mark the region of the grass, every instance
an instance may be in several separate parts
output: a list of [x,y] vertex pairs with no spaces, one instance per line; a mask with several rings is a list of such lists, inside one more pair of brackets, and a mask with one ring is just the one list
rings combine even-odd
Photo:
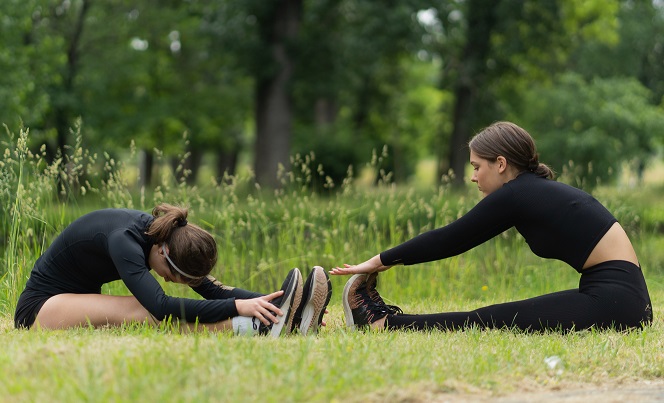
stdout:
[[[278,339],[232,337],[226,334],[182,335],[172,331],[139,327],[95,330],[86,329],[54,332],[29,332],[3,329],[0,334],[3,350],[0,354],[0,363],[7,371],[0,388],[3,400],[26,401],[221,401],[425,401],[434,396],[450,398],[471,393],[491,396],[583,384],[629,383],[645,379],[661,379],[664,375],[664,327],[660,319],[649,329],[624,334],[613,332],[587,332],[564,335],[555,334],[533,335],[502,331],[428,332],[349,332],[341,326],[341,308],[334,303],[329,316],[330,324],[318,337],[290,337]],[[563,365],[551,369],[544,360],[553,356],[559,357]],[[433,303],[420,308],[436,309]]]
[[[662,232],[661,184],[634,189],[602,188],[593,193],[617,215],[635,241],[654,304],[655,323],[644,330],[625,333],[611,331],[532,335],[506,331],[425,332],[352,332],[345,329],[340,297],[346,278],[332,278],[334,292],[326,326],[317,337],[287,337],[279,340],[238,338],[227,334],[182,334],[168,327],[155,329],[139,325],[110,329],[32,332],[13,330],[12,313],[33,263],[63,227],[81,214],[100,207],[129,207],[148,211],[160,201],[190,205],[191,220],[210,230],[217,238],[221,256],[213,274],[228,284],[263,292],[276,290],[290,267],[332,266],[360,262],[383,250],[428,229],[444,225],[472,207],[478,199],[477,192],[455,192],[445,186],[418,188],[399,187],[385,181],[374,187],[349,179],[324,195],[311,191],[317,172],[313,156],[297,159],[297,172],[282,173],[284,188],[276,192],[254,188],[250,175],[216,180],[209,178],[192,187],[163,170],[159,184],[150,189],[133,189],[125,165],[108,156],[94,156],[77,146],[69,157],[50,162],[27,148],[28,131],[15,136],[9,133],[0,167],[0,202],[6,207],[0,217],[0,251],[2,255],[0,311],[0,366],[4,375],[0,384],[2,401],[414,401],[443,400],[463,395],[492,396],[581,385],[627,384],[641,380],[661,381],[664,377],[664,321],[660,318],[664,301],[664,239]],[[461,256],[411,267],[398,267],[381,275],[380,291],[387,301],[415,313],[467,310],[497,302],[519,299],[578,286],[578,273],[561,263],[536,258],[519,235],[512,230]],[[170,295],[197,297],[192,291],[175,284],[162,284]],[[104,293],[124,294],[128,292],[121,282],[105,285]],[[559,356],[562,366],[550,368],[545,359]]]

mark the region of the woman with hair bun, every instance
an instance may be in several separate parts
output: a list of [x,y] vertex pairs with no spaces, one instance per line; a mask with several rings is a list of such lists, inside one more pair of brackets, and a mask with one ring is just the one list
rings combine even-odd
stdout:
[[[645,280],[634,249],[625,231],[612,214],[592,196],[578,189],[552,180],[553,171],[540,161],[532,137],[524,129],[510,122],[497,122],[481,131],[469,142],[470,162],[474,170],[471,179],[485,196],[475,207],[462,217],[446,226],[422,234],[400,245],[385,251],[358,265],[346,265],[332,269],[331,274],[338,275],[354,274],[347,282],[342,300],[347,324],[352,327],[365,326],[382,329],[407,329],[420,330],[433,329],[456,330],[474,327],[482,329],[511,328],[526,331],[564,331],[613,328],[621,330],[641,327],[652,323],[652,308]],[[437,260],[461,254],[512,228],[516,228],[536,255],[565,262],[580,273],[579,288],[554,293],[524,300],[493,305],[466,312],[451,312],[420,315],[405,315],[398,307],[386,305],[376,289],[378,273],[399,264],[409,265]]]
[[[187,221],[188,209],[161,203],[154,208],[151,215],[141,211],[124,209],[104,209],[84,215],[69,225],[36,262],[16,306],[15,327],[22,328],[62,329],[83,326],[116,326],[131,322],[145,322],[156,324],[168,318],[180,321],[187,329],[232,330],[237,334],[269,334],[274,337],[296,329],[304,333],[315,333],[322,320],[331,290],[326,272],[318,266],[311,271],[308,289],[304,290],[299,269],[291,269],[280,291],[265,295],[223,285],[209,274],[217,261],[217,245],[212,235],[198,226]],[[205,300],[177,298],[166,295],[158,281],[150,273],[150,269],[166,281],[188,285]],[[101,285],[122,279],[132,296],[101,295]],[[304,319],[300,318],[304,310],[308,313]]]

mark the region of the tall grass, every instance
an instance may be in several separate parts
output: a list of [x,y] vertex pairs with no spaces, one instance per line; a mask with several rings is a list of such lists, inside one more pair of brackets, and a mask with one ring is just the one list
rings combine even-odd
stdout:
[[[361,183],[349,176],[340,184],[333,184],[312,154],[292,157],[292,171],[280,170],[283,187],[277,191],[255,187],[252,174],[220,178],[208,177],[193,185],[187,185],[181,164],[174,172],[163,168],[156,185],[150,189],[137,189],[129,179],[136,154],[133,149],[121,162],[109,154],[97,155],[84,149],[78,125],[74,133],[77,140],[67,155],[47,161],[44,148],[35,154],[28,149],[29,131],[24,129],[15,137],[8,129],[3,161],[0,167],[0,202],[8,207],[2,217],[2,314],[10,315],[33,263],[61,230],[76,217],[95,208],[122,207],[149,210],[162,201],[191,207],[191,220],[209,230],[217,239],[220,252],[219,263],[213,273],[225,283],[262,292],[278,289],[284,274],[293,266],[306,270],[316,264],[328,268],[346,263],[357,263],[420,233],[446,224],[468,211],[480,198],[476,191],[454,191],[446,185],[424,189],[397,186],[389,182],[389,175],[378,171],[380,155],[367,164],[380,179],[376,185]],[[456,298],[483,300],[525,297],[576,286],[578,275],[560,262],[544,260],[533,255],[515,229],[465,254],[441,261],[390,271],[381,276],[381,289],[392,302],[408,306],[409,301],[428,298],[434,301]],[[625,202],[623,194],[614,190],[598,192],[598,197],[611,208],[636,241],[646,273],[663,273],[659,205],[654,203],[641,204],[638,211],[628,205],[638,205],[638,201]],[[106,293],[127,293],[120,281],[104,287]],[[174,285],[164,285],[170,293],[189,296],[191,291]],[[335,279],[333,285],[340,290],[345,279]]]
[[[181,335],[166,328],[154,329],[138,325],[114,329],[80,329],[63,332],[28,332],[12,330],[11,319],[18,297],[36,260],[63,228],[80,215],[97,208],[124,207],[148,211],[160,201],[190,206],[190,220],[209,230],[218,241],[220,256],[213,274],[227,284],[262,292],[275,291],[289,268],[300,267],[306,273],[313,264],[329,268],[346,263],[358,263],[421,232],[442,226],[468,211],[480,198],[476,190],[457,191],[445,185],[423,189],[392,184],[389,175],[378,170],[380,155],[366,165],[378,183],[349,177],[337,185],[327,178],[313,155],[293,156],[292,169],[279,171],[283,187],[274,191],[255,186],[251,172],[231,177],[204,177],[195,185],[187,185],[182,167],[172,172],[158,152],[162,168],[156,184],[148,189],[135,188],[134,147],[122,157],[85,151],[82,134],[75,128],[76,144],[66,154],[49,161],[43,148],[35,153],[28,148],[29,132],[22,129],[17,137],[7,130],[0,173],[2,284],[0,295],[0,367],[9,375],[0,382],[0,397],[18,401],[47,399],[61,401],[118,400],[221,401],[322,401],[339,400],[362,401],[447,399],[448,393],[473,392],[506,393],[525,389],[552,388],[581,383],[629,382],[639,379],[656,380],[664,378],[664,325],[659,317],[664,299],[664,242],[662,221],[661,188],[645,188],[635,192],[601,188],[594,194],[616,214],[635,243],[651,291],[656,319],[651,329],[624,334],[613,332],[531,335],[502,331],[358,333],[346,331],[339,297],[346,278],[332,278],[334,293],[326,319],[328,325],[317,338],[290,337],[283,340],[231,338],[228,334]],[[578,273],[561,263],[535,257],[518,233],[511,230],[473,250],[453,258],[410,267],[400,267],[381,274],[379,288],[385,299],[411,313],[471,309],[482,305],[527,297],[578,286]],[[198,298],[190,289],[170,283],[161,283],[169,294]],[[128,292],[120,281],[104,286],[104,293],[124,294]],[[565,366],[563,372],[549,368],[543,360],[557,355]]]

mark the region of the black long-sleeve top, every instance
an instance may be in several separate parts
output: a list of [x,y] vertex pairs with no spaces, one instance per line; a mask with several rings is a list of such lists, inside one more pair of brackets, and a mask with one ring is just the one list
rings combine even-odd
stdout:
[[252,298],[262,294],[222,286],[211,277],[204,279],[201,285],[192,288],[206,300],[171,297],[165,294],[159,283],[149,272],[148,257],[154,241],[144,233],[154,219],[152,215],[140,211],[123,209],[105,209],[86,214],[73,222],[59,235],[34,265],[26,286],[53,295],[64,293],[100,293],[102,285],[117,280],[122,280],[128,289],[147,310],[159,321],[171,315],[189,322],[213,323],[238,315],[234,299]]
[[594,248],[604,235],[617,220],[605,207],[589,194],[571,186],[541,177],[526,171],[488,195],[466,214],[457,220],[443,227],[423,233],[404,243],[381,253],[380,258],[384,265],[404,264],[409,265],[441,259],[463,253],[513,227],[523,236],[533,252],[540,257],[557,259],[567,263],[579,272]]

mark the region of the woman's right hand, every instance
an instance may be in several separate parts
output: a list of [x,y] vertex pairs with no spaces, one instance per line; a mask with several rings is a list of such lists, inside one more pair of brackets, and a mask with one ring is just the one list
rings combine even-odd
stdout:
[[283,312],[273,304],[270,301],[282,295],[284,291],[280,290],[273,293],[263,296],[251,299],[236,299],[235,302],[237,311],[239,316],[255,317],[268,326],[274,323],[278,323],[278,319],[276,315],[283,316]]

